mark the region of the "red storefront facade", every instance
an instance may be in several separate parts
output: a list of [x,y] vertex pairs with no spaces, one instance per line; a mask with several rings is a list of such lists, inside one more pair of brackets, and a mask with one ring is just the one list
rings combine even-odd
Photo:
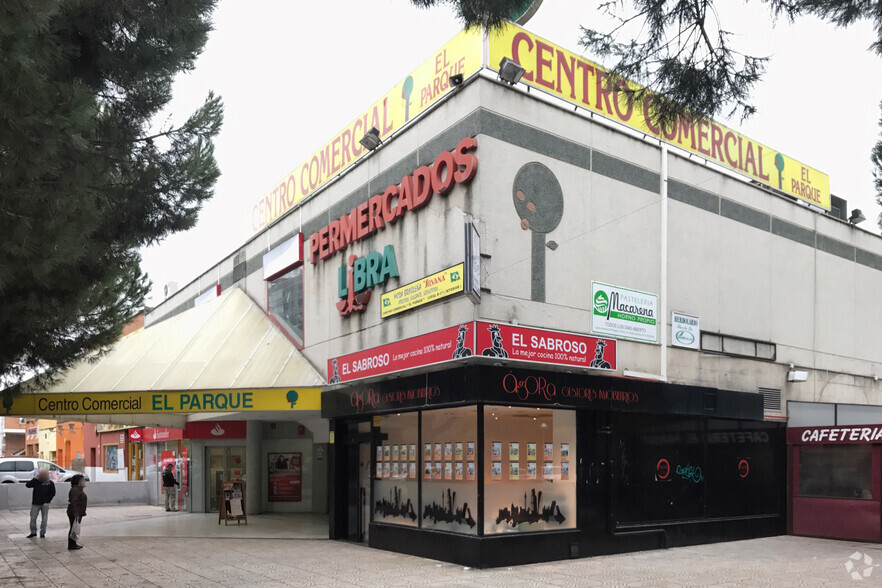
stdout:
[[791,449],[790,517],[792,534],[798,535],[878,542],[882,541],[882,425],[854,425],[850,426],[818,426],[787,429],[787,442]]

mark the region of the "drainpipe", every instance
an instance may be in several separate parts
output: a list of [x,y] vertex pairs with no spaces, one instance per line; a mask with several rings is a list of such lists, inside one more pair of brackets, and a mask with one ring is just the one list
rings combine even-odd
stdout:
[[661,150],[660,191],[661,200],[660,257],[660,278],[659,335],[661,344],[660,355],[660,373],[662,381],[667,381],[667,339],[667,293],[668,271],[668,146],[662,141]]

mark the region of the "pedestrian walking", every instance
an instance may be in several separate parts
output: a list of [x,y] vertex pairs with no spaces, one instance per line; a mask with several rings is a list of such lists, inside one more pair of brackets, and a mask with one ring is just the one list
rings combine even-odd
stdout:
[[180,486],[173,473],[173,464],[168,464],[162,475],[163,488],[165,493],[165,508],[167,512],[177,511],[176,488]]
[[69,504],[67,508],[67,513],[70,523],[70,528],[68,538],[68,549],[73,550],[82,549],[82,546],[77,543],[81,533],[81,527],[82,517],[86,515],[87,501],[87,497],[84,490],[86,484],[85,477],[80,474],[76,474],[71,479],[71,489],[69,493]]
[[32,501],[30,513],[30,534],[26,537],[31,538],[37,536],[37,517],[41,514],[40,537],[45,538],[47,527],[49,506],[56,493],[55,486],[49,475],[48,470],[40,470],[37,475],[26,483],[26,487],[33,489],[32,494]]

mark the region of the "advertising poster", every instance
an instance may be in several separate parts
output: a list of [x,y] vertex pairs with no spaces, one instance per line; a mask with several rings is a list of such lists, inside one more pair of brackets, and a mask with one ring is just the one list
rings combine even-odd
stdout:
[[409,460],[411,461],[415,461],[416,459],[416,444],[410,444],[409,447]]
[[565,461],[568,460],[569,454],[569,443],[561,443],[561,459]]
[[455,447],[455,459],[458,460],[462,460],[463,456],[463,443],[461,442],[456,442]]
[[424,458],[423,456],[424,461],[430,461],[432,458],[432,447],[431,443],[425,443],[424,446]]
[[444,480],[448,480],[452,479],[453,469],[452,465],[453,466],[452,462],[445,462],[444,465]]
[[434,459],[437,460],[441,460],[442,458],[442,443],[438,442],[434,444]]
[[268,453],[268,501],[273,502],[300,502],[302,498],[302,453]]
[[537,471],[536,466],[536,462],[528,462],[527,467],[526,480],[535,480]]
[[444,447],[444,459],[447,460],[451,460],[453,456],[453,448],[452,450],[453,445],[452,442],[445,442]]
[[547,460],[551,460],[553,457],[553,443],[544,443],[544,458]]
[[464,291],[464,264],[461,263],[382,294],[381,299],[381,318],[387,318],[403,312]]
[[500,323],[479,322],[475,323],[476,335],[476,353],[486,357],[494,357],[545,364],[571,366],[604,370],[616,370],[616,341],[612,339],[602,339],[592,336],[560,331],[554,331]]
[[496,459],[501,458],[502,452],[502,443],[497,441],[491,442],[491,457]]
[[520,458],[519,446],[519,442],[509,442],[509,459],[513,461],[518,461]]
[[527,442],[527,461],[536,461],[537,453],[537,444],[534,442]]
[[181,477],[180,481],[181,487],[181,491],[179,495],[187,496],[189,485],[189,471],[188,448],[184,447],[181,451]]
[[434,462],[433,479],[438,480],[442,479],[442,462]]
[[561,480],[568,480],[569,478],[569,466],[570,466],[569,462],[562,462],[561,465]]
[[509,462],[509,480],[519,480],[520,477],[519,472],[519,462]]
[[595,334],[605,335],[644,342],[658,343],[658,299],[657,295],[592,281],[591,305],[592,311],[591,315],[592,319],[591,331]]
[[463,478],[463,462],[459,461],[457,463],[456,461],[455,472],[455,479],[458,480],[462,480]]
[[501,461],[491,461],[491,480],[502,480],[502,465]]
[[376,461],[380,462],[383,461],[383,450],[381,445],[376,446]]
[[545,461],[543,469],[543,475],[545,479],[553,479],[553,461]]
[[475,443],[472,441],[467,442],[466,455],[467,460],[474,460],[475,456]]
[[467,480],[474,480],[475,478],[475,462],[471,461],[467,463],[467,467],[466,465],[467,472],[466,477],[467,475]]
[[416,479],[416,463],[415,461],[411,461],[410,463],[409,461],[408,472],[408,478],[411,479]]

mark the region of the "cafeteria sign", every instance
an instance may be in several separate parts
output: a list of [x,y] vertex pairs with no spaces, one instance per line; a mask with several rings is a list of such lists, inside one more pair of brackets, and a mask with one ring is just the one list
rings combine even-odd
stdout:
[[381,318],[387,318],[403,312],[464,291],[464,262],[456,265],[381,295]]
[[46,415],[137,414],[164,413],[193,413],[222,411],[319,410],[321,406],[321,387],[304,388],[236,389],[185,391],[65,393],[25,394],[14,399],[6,414],[11,416]]

